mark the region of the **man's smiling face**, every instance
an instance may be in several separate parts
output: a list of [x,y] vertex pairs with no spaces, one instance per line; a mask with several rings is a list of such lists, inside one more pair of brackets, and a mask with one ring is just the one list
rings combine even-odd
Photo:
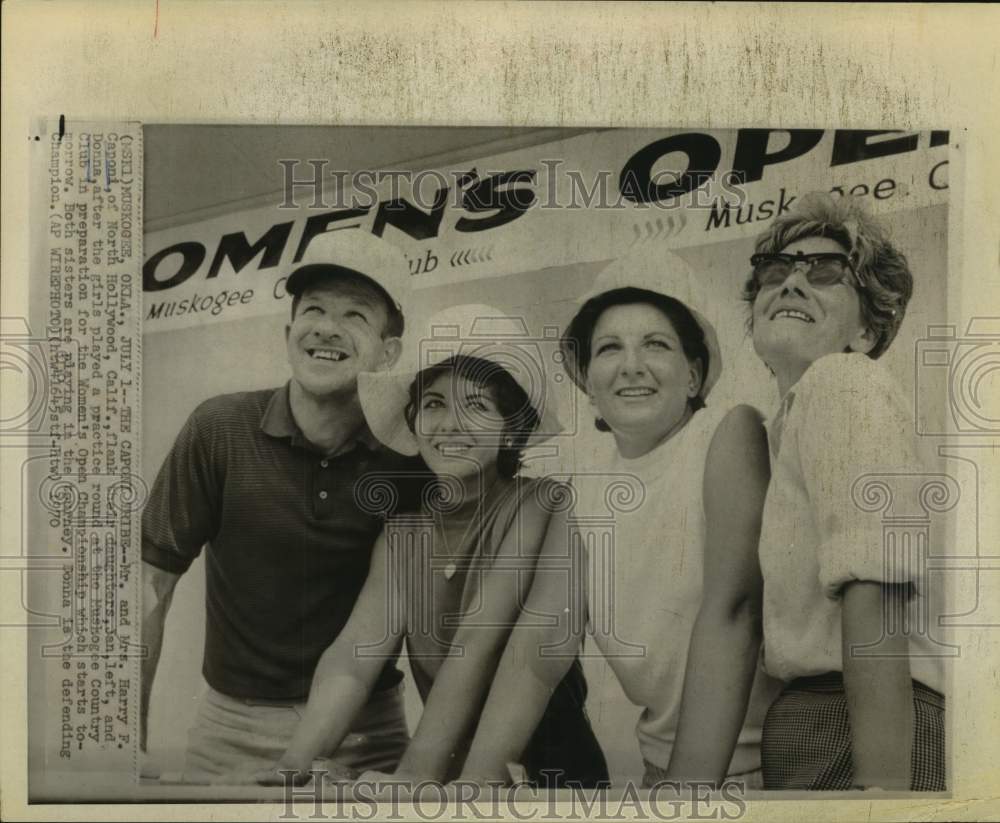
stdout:
[[398,348],[398,339],[382,337],[388,320],[387,307],[373,290],[346,279],[331,279],[311,286],[301,293],[294,317],[286,329],[287,354],[293,378],[307,393],[320,397],[357,392],[357,375],[363,371],[377,371],[391,366]]

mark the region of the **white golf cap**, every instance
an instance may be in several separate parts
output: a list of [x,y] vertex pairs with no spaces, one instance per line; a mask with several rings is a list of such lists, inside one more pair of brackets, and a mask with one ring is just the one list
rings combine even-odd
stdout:
[[294,264],[294,269],[288,277],[285,288],[289,294],[296,296],[317,281],[331,277],[358,278],[373,285],[388,298],[397,309],[401,309],[410,288],[409,266],[402,251],[387,241],[361,228],[348,228],[326,232],[312,238],[301,259]]
[[403,358],[393,370],[385,372],[364,372],[359,375],[358,390],[363,411],[370,429],[381,442],[398,452],[409,455],[418,454],[417,442],[405,419],[405,411],[410,399],[410,387],[420,371],[442,363],[453,357],[462,356],[484,360],[502,367],[524,391],[539,417],[539,425],[527,439],[527,446],[536,445],[563,431],[551,382],[551,371],[557,368],[554,361],[545,359],[522,318],[508,315],[494,307],[482,304],[464,304],[442,310],[424,322],[415,324],[404,339]]
[[[709,355],[709,369],[702,382],[700,396],[705,399],[722,371],[722,359],[716,331],[700,308],[700,282],[697,275],[686,262],[673,252],[645,247],[640,247],[611,262],[600,272],[592,288],[576,301],[581,306],[593,298],[610,291],[626,288],[633,288],[657,293],[677,300],[688,309],[702,330]],[[579,388],[585,389],[583,376],[580,372],[575,348],[571,351],[564,338],[564,361],[567,372]]]

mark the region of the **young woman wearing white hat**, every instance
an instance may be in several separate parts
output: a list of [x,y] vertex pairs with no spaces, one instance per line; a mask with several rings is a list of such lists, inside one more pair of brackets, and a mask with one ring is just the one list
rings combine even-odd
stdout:
[[[409,662],[425,708],[414,737],[396,771],[395,780],[448,780],[458,775],[504,645],[525,598],[553,505],[562,497],[559,485],[547,480],[520,477],[522,450],[557,433],[561,428],[542,364],[527,362],[531,352],[506,342],[502,326],[519,324],[490,306],[457,306],[435,315],[407,354],[424,357],[419,367],[361,377],[360,398],[371,431],[385,444],[402,453],[420,454],[430,470],[418,512],[390,517],[374,553],[368,577],[347,627],[319,661],[302,723],[282,760],[273,768],[257,775],[258,782],[282,784],[281,770],[296,770],[304,781],[314,760],[333,750],[343,741],[386,659],[394,658],[405,638]],[[526,764],[530,778],[543,779],[542,770],[553,770],[584,785],[596,785],[607,779],[606,763],[583,708],[587,688],[577,661],[564,674],[528,737]],[[375,483],[355,495],[375,499],[389,487]],[[451,332],[444,340],[434,336],[441,328]]]
[[[706,402],[723,364],[713,327],[694,307],[695,276],[675,254],[628,254],[603,271],[563,336],[565,364],[575,383],[589,397],[599,430],[610,432],[614,447],[612,455],[577,469],[573,512],[553,517],[524,615],[509,640],[462,777],[477,780],[504,779],[506,761],[517,760],[549,697],[579,650],[586,625],[631,702],[642,709],[636,728],[646,786],[659,780],[668,765],[677,721],[689,641],[702,598],[703,577],[756,544],[768,474],[767,446],[760,416],[752,407],[716,408]],[[758,730],[748,729],[730,767],[733,773],[758,773],[759,719],[767,697],[754,698]],[[759,637],[759,622],[750,603],[738,625],[748,641]],[[756,670],[757,654],[746,652],[741,664],[748,673]]]

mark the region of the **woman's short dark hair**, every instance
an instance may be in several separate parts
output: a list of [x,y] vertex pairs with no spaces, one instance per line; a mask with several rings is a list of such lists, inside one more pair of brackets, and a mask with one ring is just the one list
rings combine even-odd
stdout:
[[[404,411],[405,420],[411,432],[415,432],[415,420],[423,394],[443,375],[450,374],[468,380],[478,387],[489,391],[505,421],[503,439],[498,453],[497,464],[498,474],[505,478],[514,477],[521,468],[523,453],[528,440],[540,423],[540,417],[525,391],[508,371],[498,364],[484,359],[463,355],[455,355],[442,362],[419,372],[409,387],[409,400]],[[505,445],[509,437],[511,445]]]
[[[897,334],[913,291],[913,278],[906,258],[890,241],[880,223],[867,213],[857,198],[850,196],[834,196],[824,192],[813,192],[802,196],[789,213],[776,219],[756,241],[755,253],[778,253],[793,242],[813,237],[825,237],[833,240],[844,248],[861,281],[858,291],[863,317],[867,327],[874,333],[876,341],[868,356],[875,360],[885,352]],[[743,297],[752,306],[760,289],[751,273],[744,286]]]
[[[681,301],[661,293],[634,287],[624,287],[603,292],[590,299],[584,304],[570,323],[560,343],[567,366],[576,376],[577,382],[583,385],[592,357],[591,344],[593,333],[600,317],[607,309],[621,305],[648,304],[659,310],[670,322],[680,340],[683,352],[688,362],[700,361],[702,384],[707,377],[710,367],[710,356],[703,329],[691,312]],[[687,399],[693,412],[706,405],[700,393]],[[611,431],[606,422],[599,418],[595,424],[600,431]]]

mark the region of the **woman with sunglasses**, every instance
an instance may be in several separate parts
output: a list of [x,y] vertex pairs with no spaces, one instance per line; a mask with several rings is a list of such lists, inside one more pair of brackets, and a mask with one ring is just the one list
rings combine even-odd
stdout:
[[[723,367],[715,331],[693,299],[698,279],[683,260],[667,251],[638,249],[602,270],[592,292],[583,299],[563,338],[564,365],[591,405],[598,430],[611,434],[601,454],[577,463],[572,510],[553,516],[528,601],[504,653],[462,777],[480,781],[505,780],[507,762],[518,761],[555,685],[559,683],[580,649],[586,626],[638,715],[635,730],[643,770],[626,777],[649,786],[662,779],[673,743],[691,631],[701,600],[703,579],[710,571],[711,557],[754,557],[767,479],[766,439],[759,413],[747,406],[709,405],[709,395]],[[767,693],[757,696],[738,750],[723,767],[752,783],[759,774],[759,726],[768,702]],[[757,627],[748,608],[742,611],[748,648]],[[757,652],[748,652],[742,659],[749,675],[756,669]]]
[[[942,659],[931,638],[912,629],[929,593],[915,563],[884,539],[881,516],[863,510],[857,480],[871,474],[921,473],[909,411],[888,373],[876,361],[896,337],[913,289],[908,262],[852,197],[806,196],[758,238],[744,297],[749,303],[754,348],[775,377],[782,403],[768,427],[771,470],[758,551],[763,587],[764,667],[787,685],[768,711],[761,740],[765,789],[841,789],[944,790],[944,708]],[[739,703],[749,688],[748,677],[728,660],[736,641],[704,612],[698,620],[715,628],[698,635],[687,678],[678,743],[668,774],[672,778],[720,778],[738,730]],[[727,574],[715,578],[705,602],[732,603],[761,598],[757,574]]]
[[[376,546],[367,580],[345,629],[320,659],[299,727],[281,762],[255,776],[259,783],[282,785],[284,771],[295,771],[298,783],[308,780],[313,761],[340,747],[386,660],[396,657],[405,639],[409,665],[425,708],[417,729],[393,777],[368,771],[365,779],[406,782],[447,781],[458,775],[504,645],[528,590],[551,510],[565,493],[555,481],[519,476],[523,451],[562,430],[543,364],[526,364],[530,351],[504,342],[523,332],[523,323],[487,305],[460,305],[438,312],[404,350],[415,363],[392,372],[362,374],[358,391],[367,423],[378,440],[402,454],[419,454],[429,470],[418,511],[391,516]],[[607,779],[607,766],[585,712],[586,685],[579,661],[573,660],[533,729],[525,766],[530,779],[547,781],[546,771],[593,788]],[[391,507],[387,479],[375,476],[354,491],[361,504]],[[459,332],[435,339],[436,328]]]

